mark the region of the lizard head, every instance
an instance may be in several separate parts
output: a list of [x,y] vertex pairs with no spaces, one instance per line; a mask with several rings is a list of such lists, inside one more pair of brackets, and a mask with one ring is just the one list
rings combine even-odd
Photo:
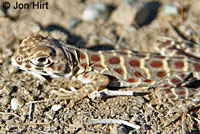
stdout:
[[62,44],[58,41],[53,39],[45,38],[40,35],[31,35],[22,41],[22,42],[19,48],[14,54],[11,60],[13,65],[32,74],[36,76],[41,76],[41,75],[53,77],[57,77],[71,74],[72,67],[73,65],[72,60],[72,56],[69,51],[63,48]]

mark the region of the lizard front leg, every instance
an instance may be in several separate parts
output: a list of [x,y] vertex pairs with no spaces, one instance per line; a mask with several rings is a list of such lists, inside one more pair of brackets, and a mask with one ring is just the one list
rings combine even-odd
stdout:
[[73,103],[78,101],[83,98],[87,96],[91,93],[95,91],[103,89],[109,84],[110,80],[108,77],[102,74],[97,73],[93,72],[86,72],[88,73],[81,74],[77,76],[77,79],[83,83],[84,84],[81,88],[77,90],[67,91],[62,91],[65,93],[53,92],[56,94],[60,97],[64,99],[69,99],[71,100],[70,103]]

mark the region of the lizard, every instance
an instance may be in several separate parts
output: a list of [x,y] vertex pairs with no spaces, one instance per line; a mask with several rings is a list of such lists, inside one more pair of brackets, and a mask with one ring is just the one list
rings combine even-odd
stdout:
[[11,59],[13,65],[37,77],[41,80],[45,80],[43,76],[49,76],[53,78],[61,78],[66,77],[75,80],[80,81],[83,85],[80,89],[66,92],[65,98],[72,100],[75,102],[89,95],[90,93],[104,89],[108,87],[161,87],[162,90],[159,91],[161,97],[166,97],[174,99],[188,99],[199,95],[199,85],[198,83],[200,79],[200,62],[199,45],[182,42],[177,42],[173,40],[167,39],[163,41],[156,47],[161,54],[138,52],[124,49],[120,50],[114,50],[94,51],[69,45],[59,40],[54,39],[50,37],[44,37],[38,34],[35,35],[30,35],[23,40],[18,50],[13,55]]

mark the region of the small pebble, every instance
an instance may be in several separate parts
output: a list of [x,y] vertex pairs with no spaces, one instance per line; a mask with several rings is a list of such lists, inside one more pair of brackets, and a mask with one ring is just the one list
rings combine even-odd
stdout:
[[8,68],[8,72],[11,74],[17,72],[19,70],[17,68],[12,65],[11,64]]
[[131,132],[130,130],[128,134],[137,134],[137,131],[135,130],[131,130]]
[[142,4],[143,3],[142,0],[125,0],[125,4],[133,6],[133,7],[138,6],[138,3]]
[[60,110],[62,107],[61,105],[53,105],[51,108],[51,110],[56,111]]
[[5,120],[9,120],[9,119],[11,115],[7,114],[2,114],[2,119]]
[[0,59],[0,64],[1,64],[5,61],[3,59]]
[[5,96],[1,98],[0,99],[0,104],[4,106],[6,106],[10,103],[11,99],[9,96]]
[[4,86],[2,89],[1,91],[0,89],[0,94],[9,95],[13,92],[12,91],[8,86]]
[[110,130],[110,133],[117,134],[129,134],[129,130],[123,125],[114,124],[114,125],[109,126]]
[[102,3],[96,3],[89,5],[84,11],[82,17],[83,19],[89,21],[93,21],[98,18],[105,19],[103,20],[107,19],[110,13],[110,11],[109,7]]
[[48,111],[47,113],[46,111],[46,115],[47,119],[46,117],[46,122],[50,121],[48,119],[52,120],[54,118],[54,114],[56,114],[52,111]]
[[76,27],[77,26],[79,26],[77,25],[81,23],[81,20],[78,18],[70,18],[69,21],[69,26],[68,24],[69,29],[72,29]]
[[144,4],[142,3],[144,2],[133,0],[132,1],[130,0],[129,1],[127,0],[126,1],[122,3],[118,6],[116,10],[114,10],[111,16],[112,21],[119,24],[126,25],[132,25],[137,12],[138,12],[138,10],[142,8]]
[[12,98],[11,101],[11,108],[14,110],[16,110],[22,107],[23,105],[24,107],[25,101],[21,98]]
[[179,7],[174,4],[167,4],[165,5],[164,6],[164,13],[170,15],[174,15],[178,14],[178,10],[180,10],[177,8]]

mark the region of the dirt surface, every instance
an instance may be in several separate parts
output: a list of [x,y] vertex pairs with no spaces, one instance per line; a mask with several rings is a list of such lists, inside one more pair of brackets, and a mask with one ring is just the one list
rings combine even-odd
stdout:
[[[111,134],[162,133],[187,133],[196,134],[200,133],[200,111],[197,105],[192,105],[196,100],[191,100],[187,101],[179,100],[161,99],[155,95],[154,89],[149,89],[151,94],[127,97],[114,97],[103,99],[90,100],[89,98],[85,98],[76,103],[73,107],[67,107],[68,100],[60,100],[54,95],[50,93],[53,88],[65,88],[69,87],[68,80],[60,80],[54,79],[50,82],[41,83],[40,80],[30,75],[23,71],[17,69],[11,65],[11,56],[17,49],[24,38],[30,34],[39,33],[45,36],[49,35],[55,38],[78,47],[83,47],[97,50],[104,49],[113,49],[126,48],[136,51],[151,52],[157,52],[153,49],[155,44],[160,37],[169,37],[178,40],[183,40],[185,33],[177,30],[177,25],[185,25],[189,27],[197,33],[191,41],[198,43],[198,33],[200,33],[200,1],[194,0],[182,1],[184,0],[171,0],[155,1],[145,0],[145,2],[158,6],[157,10],[150,12],[151,8],[146,11],[141,11],[138,15],[134,14],[130,14],[129,10],[123,10],[117,11],[124,15],[136,15],[128,17],[137,18],[127,25],[128,19],[125,24],[119,24],[121,17],[117,18],[112,14],[116,14],[117,10],[124,2],[124,0],[102,0],[103,3],[110,5],[114,8],[106,20],[99,19],[91,22],[84,20],[74,28],[69,27],[70,18],[82,19],[82,14],[87,5],[93,3],[98,2],[98,0],[48,0],[40,2],[48,2],[48,9],[6,9],[1,7],[0,14],[0,133],[36,133],[41,134],[62,133],[81,134],[85,133],[90,134]],[[90,125],[91,119],[121,119],[142,127],[138,130],[125,125],[111,124],[104,124]],[[167,14],[164,8],[168,2],[179,7],[179,12],[173,15]],[[22,105],[20,109],[13,110],[11,100],[17,97]],[[32,3],[27,0],[20,0],[21,3]],[[11,5],[15,5],[16,1],[10,0]],[[132,90],[141,91],[141,89],[135,89],[131,88],[126,90]],[[135,12],[138,11],[137,6],[133,7]],[[142,22],[148,18],[147,24]],[[53,109],[58,106],[58,110]],[[148,15],[149,12],[154,15]],[[121,42],[117,43],[121,38]],[[196,98],[197,102],[200,99]],[[134,26],[129,24],[135,24]]]

